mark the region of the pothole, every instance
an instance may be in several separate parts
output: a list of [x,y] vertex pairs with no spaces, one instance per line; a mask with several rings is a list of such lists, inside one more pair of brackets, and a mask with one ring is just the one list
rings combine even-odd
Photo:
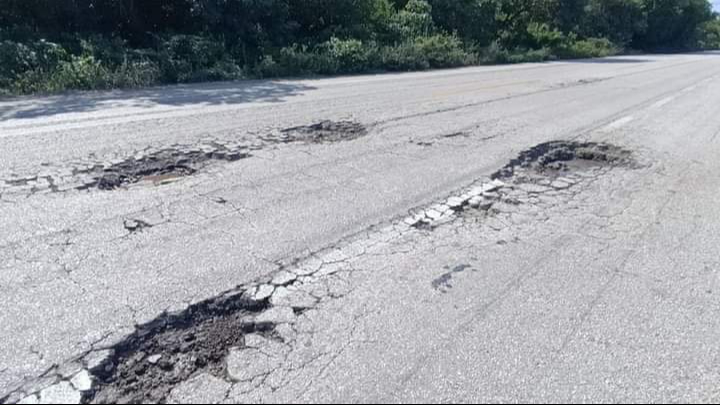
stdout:
[[366,127],[359,123],[354,121],[335,121],[327,120],[312,125],[300,126],[284,129],[278,133],[266,138],[269,141],[279,143],[291,143],[295,142],[316,143],[329,143],[353,140],[364,136],[368,134]]
[[525,204],[539,204],[540,195],[561,202],[561,193],[572,193],[576,186],[587,180],[607,173],[608,169],[618,166],[629,166],[633,164],[632,153],[620,147],[606,143],[554,141],[538,145],[522,152],[504,167],[493,174],[490,182],[478,182],[461,194],[450,197],[442,203],[436,204],[405,219],[406,224],[420,230],[430,231],[461,216],[484,219],[500,213],[512,213]]
[[193,305],[179,314],[163,316],[149,324],[138,327],[135,333],[113,347],[111,356],[91,371],[96,379],[93,390],[85,394],[84,403],[162,403],[176,386],[199,372],[205,372],[222,378],[225,373],[225,359],[231,347],[241,347],[245,345],[244,336],[251,333],[270,335],[275,326],[270,323],[255,324],[253,316],[268,308],[269,304],[265,301],[254,301],[239,293],[224,296]]
[[211,139],[203,138],[201,143],[189,145],[177,144],[161,148],[150,147],[130,157],[112,154],[101,157],[91,154],[87,157],[71,162],[69,167],[65,163],[58,165],[45,162],[41,164],[42,170],[35,173],[9,173],[0,177],[0,194],[28,194],[93,190],[113,190],[129,186],[140,182],[158,185],[170,183],[194,174],[214,161],[224,161],[231,162],[250,157],[250,151],[257,151],[279,143],[296,143],[319,144],[349,141],[368,135],[368,130],[363,124],[353,121],[336,121],[326,120],[315,124],[272,130],[269,134],[247,133],[253,138],[241,137],[233,140]]
[[602,166],[616,166],[630,163],[631,152],[617,146],[605,143],[555,141],[541,144],[520,153],[518,157],[512,160],[503,168],[492,175],[492,179],[507,179],[525,172],[532,172],[548,177],[559,177],[569,172],[580,171]]
[[76,171],[76,174],[89,174],[94,180],[79,187],[80,190],[95,188],[102,190],[111,190],[143,181],[147,181],[156,184],[166,183],[193,174],[209,161],[218,160],[232,162],[248,157],[248,153],[242,150],[233,150],[221,145],[214,145],[207,148],[175,149],[165,149],[145,155],[141,155],[118,162],[106,167],[99,165],[85,171]]

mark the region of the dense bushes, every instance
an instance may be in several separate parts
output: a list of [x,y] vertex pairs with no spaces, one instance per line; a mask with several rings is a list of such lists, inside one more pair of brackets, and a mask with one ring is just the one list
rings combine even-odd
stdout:
[[100,89],[215,80],[321,74],[325,75],[381,71],[402,71],[443,68],[484,63],[506,63],[609,56],[629,47],[644,50],[712,49],[720,47],[720,21],[711,11],[708,0],[268,0],[258,1],[236,0],[5,0],[0,10],[0,93],[54,92],[69,89]]
[[335,37],[313,48],[303,45],[298,45],[282,48],[276,56],[267,55],[254,70],[255,76],[266,77],[273,77],[316,74],[328,75],[345,73],[355,73],[373,71],[406,71],[453,67],[474,64],[478,62],[476,55],[464,49],[461,41],[452,35],[438,34],[426,37],[420,37],[393,45],[380,45],[374,41],[365,42],[354,39],[342,40]]
[[157,49],[128,49],[124,41],[116,40],[112,41],[99,37],[78,41],[77,54],[71,53],[76,41],[69,41],[63,46],[45,41],[22,43],[5,40],[0,44],[0,87],[7,93],[19,93],[56,92],[68,89],[93,90],[101,89],[143,87],[161,83],[177,83],[216,80],[232,80],[244,77],[241,67],[228,55],[222,43],[207,37],[182,35],[176,35],[158,39]]

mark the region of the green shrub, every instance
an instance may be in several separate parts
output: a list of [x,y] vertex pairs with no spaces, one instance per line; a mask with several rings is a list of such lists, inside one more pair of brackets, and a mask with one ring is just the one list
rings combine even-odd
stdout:
[[10,41],[0,42],[0,76],[8,78],[16,78],[27,72],[34,70],[41,70],[48,71],[53,70],[59,65],[61,61],[66,61],[69,57],[66,51],[59,45],[54,43],[43,41],[30,42],[26,44]]
[[390,33],[390,37],[396,40],[403,41],[412,40],[421,36],[427,36],[435,31],[435,27],[432,16],[432,7],[427,0],[409,0],[404,8],[391,16],[388,28]]
[[477,61],[475,57],[463,49],[462,43],[457,37],[443,34],[438,34],[428,37],[421,37],[415,40],[415,44],[418,49],[419,53],[425,57],[428,65],[432,68],[445,68],[461,66],[471,64]]
[[533,63],[542,62],[555,59],[555,56],[550,48],[532,49],[527,49],[519,48],[512,50],[508,50],[502,47],[498,42],[495,42],[483,51],[482,59],[482,63],[490,64],[505,63]]
[[276,77],[302,75],[315,74],[319,73],[330,74],[337,72],[337,65],[320,53],[310,50],[308,46],[296,44],[292,46],[281,48],[276,56],[270,55],[265,56],[254,69],[256,75],[260,77]]
[[509,54],[508,63],[535,63],[547,61],[556,59],[556,57],[550,48],[542,48],[541,49],[521,50],[517,50]]
[[554,49],[563,46],[569,39],[561,32],[557,29],[551,29],[547,24],[531,23],[528,26],[527,30],[529,37],[529,47],[532,49],[541,49],[545,48]]
[[363,72],[376,66],[377,52],[375,43],[370,44],[366,44],[359,40],[355,39],[340,40],[334,37],[327,42],[321,45],[319,50],[321,54],[325,54],[332,63],[333,67],[336,72],[348,73]]
[[190,35],[175,35],[161,40],[160,49],[158,57],[160,67],[164,81],[173,83],[188,82],[194,82],[210,80],[232,80],[242,77],[242,71],[226,53],[223,42],[205,37]]
[[398,45],[385,47],[382,49],[380,58],[382,67],[387,70],[394,71],[402,71],[425,70],[430,68],[429,62],[415,42],[405,42]]
[[715,19],[705,23],[698,28],[696,35],[699,48],[709,50],[720,49],[720,19]]
[[31,70],[19,75],[13,84],[13,90],[18,93],[58,92],[69,89],[88,90],[110,88],[112,83],[110,71],[90,55],[84,56],[72,56],[70,61],[62,61],[52,72],[41,68]]
[[117,69],[112,72],[112,87],[117,88],[135,88],[151,86],[161,83],[162,72],[158,63],[147,60],[129,61],[125,60]]
[[375,69],[380,65],[380,57],[378,47],[373,43],[367,43],[354,39],[342,40],[332,37],[329,41],[322,43],[313,49],[305,45],[295,45],[282,48],[273,55],[265,56],[254,69],[256,75],[260,77],[274,77],[318,74],[329,75],[344,73],[355,73]]
[[620,49],[608,39],[600,38],[591,38],[583,40],[574,40],[559,47],[555,52],[559,58],[590,58],[605,57],[614,55],[620,52]]

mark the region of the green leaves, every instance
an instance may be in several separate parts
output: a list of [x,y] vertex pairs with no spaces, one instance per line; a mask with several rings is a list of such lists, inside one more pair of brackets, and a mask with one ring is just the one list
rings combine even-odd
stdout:
[[48,91],[64,88],[95,88],[243,78],[247,74],[261,76],[352,73],[376,70],[409,70],[456,66],[485,62],[539,61],[557,58],[606,56],[625,48],[644,50],[720,48],[720,21],[712,13],[708,0],[151,0],[4,0],[0,12],[0,88],[19,92]]

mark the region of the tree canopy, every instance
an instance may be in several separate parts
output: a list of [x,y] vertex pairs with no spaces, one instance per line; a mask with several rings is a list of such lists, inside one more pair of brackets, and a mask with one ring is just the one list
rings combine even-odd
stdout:
[[578,56],[600,56],[622,49],[653,51],[716,48],[720,46],[720,23],[708,0],[151,0],[0,0],[0,82],[0,88],[25,80],[29,83],[61,68],[115,72],[123,66],[143,78],[150,75],[154,81],[167,82],[207,80],[240,76],[309,73],[333,73],[379,69],[407,70],[488,62],[505,62]]

